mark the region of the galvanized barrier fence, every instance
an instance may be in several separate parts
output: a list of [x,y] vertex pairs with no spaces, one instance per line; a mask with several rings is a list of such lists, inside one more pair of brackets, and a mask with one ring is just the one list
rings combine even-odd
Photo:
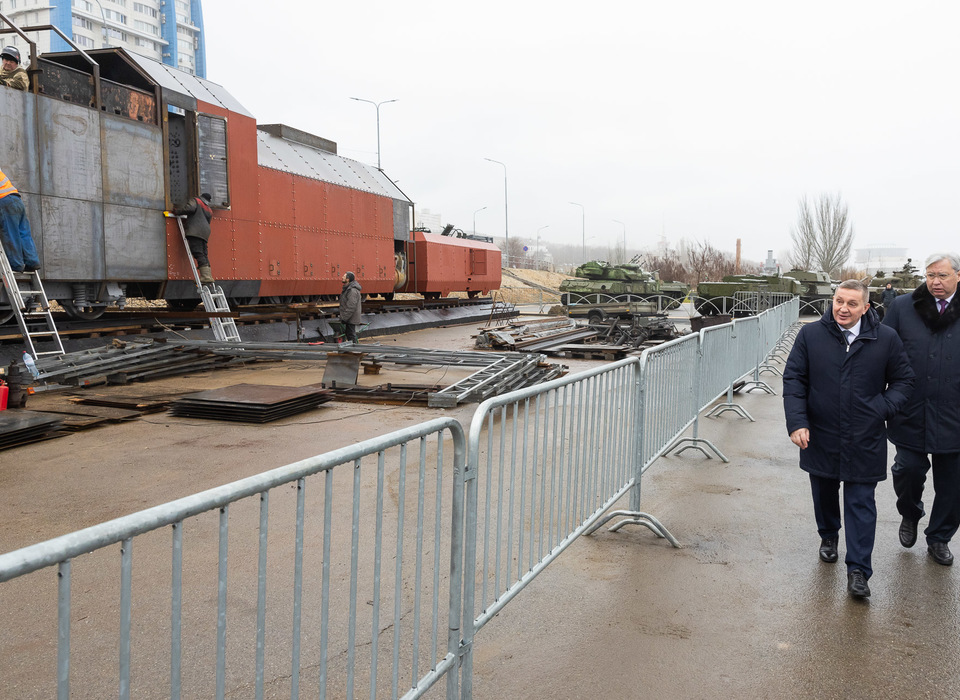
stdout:
[[[679,547],[677,540],[652,516],[640,511],[642,473],[693,424],[695,440],[698,414],[741,377],[758,368],[799,313],[796,299],[755,316],[705,330],[645,351],[641,356],[487,400],[475,412],[467,438],[453,419],[435,420],[1,556],[0,584],[34,586],[42,568],[58,565],[58,642],[55,674],[59,698],[69,697],[71,677],[81,676],[86,695],[131,697],[140,688],[170,687],[170,697],[286,695],[297,699],[302,688],[321,697],[384,697],[419,698],[445,676],[447,698],[472,697],[474,635],[575,540],[618,516],[627,517],[613,527],[640,523]],[[116,567],[115,544],[120,544],[120,600],[83,602],[86,618],[78,618],[71,579],[74,562]],[[35,610],[5,615],[3,624],[37,628]],[[92,619],[79,636],[93,649],[72,648],[72,620]],[[102,620],[117,619],[117,645],[102,643]],[[132,566],[134,538],[148,551],[140,578]],[[116,674],[105,679],[100,671],[113,651]],[[631,510],[607,512],[628,492]],[[167,652],[156,645],[157,629],[170,637]],[[157,536],[170,525],[173,545]]]
[[[419,697],[456,664],[460,636],[464,438],[459,422],[440,418],[0,556],[0,580],[8,597],[20,585],[18,600],[48,593],[57,604],[57,620],[44,620],[34,609],[4,610],[4,695],[20,697],[43,680],[36,667],[53,671],[54,659],[36,658],[44,622],[58,629],[55,668],[43,697],[60,697],[137,697],[169,687],[169,697],[264,697],[265,687],[271,696],[299,697],[301,687],[312,697]],[[92,568],[119,567],[119,592],[89,589]],[[448,696],[456,696],[456,673],[448,675]],[[56,590],[51,590],[49,569],[57,565]],[[29,669],[24,679],[12,673],[19,666]],[[134,560],[134,542],[143,555]]]

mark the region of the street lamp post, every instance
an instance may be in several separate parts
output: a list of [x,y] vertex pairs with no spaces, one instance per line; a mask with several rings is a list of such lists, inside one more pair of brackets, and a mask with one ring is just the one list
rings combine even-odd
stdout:
[[539,272],[540,268],[540,259],[541,255],[540,242],[540,231],[550,226],[548,225],[544,225],[537,230],[536,239],[537,250],[536,263],[537,267],[536,268]]
[[488,208],[485,206],[473,212],[473,233],[475,236],[477,232],[476,229],[476,214]]
[[585,234],[585,209],[583,205],[575,202],[570,201],[570,204],[580,207],[582,212],[582,249],[583,262],[586,262],[586,258],[585,243],[586,239]]
[[376,112],[377,138],[377,168],[382,171],[381,165],[380,144],[380,105],[398,101],[398,99],[394,99],[378,102],[361,98],[352,97],[349,99],[369,103],[375,106]]
[[623,227],[623,233],[624,255],[624,261],[626,262],[627,249],[626,238],[626,230],[625,223],[621,221],[617,220],[611,220],[619,224]]
[[506,267],[509,267],[509,244],[508,221],[508,201],[507,178],[507,168],[505,164],[496,160],[488,158],[484,158],[485,160],[499,164],[504,168],[504,199],[505,221],[505,256],[507,263]]

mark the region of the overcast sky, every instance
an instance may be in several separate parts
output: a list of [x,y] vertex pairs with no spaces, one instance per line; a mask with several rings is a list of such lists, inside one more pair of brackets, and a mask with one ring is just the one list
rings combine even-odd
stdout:
[[543,242],[581,243],[581,203],[588,246],[621,241],[624,221],[630,249],[652,247],[662,238],[704,241],[731,253],[741,237],[744,258],[762,261],[768,248],[785,256],[800,196],[841,192],[856,230],[855,246],[900,245],[918,259],[937,249],[956,250],[960,156],[958,94],[960,5],[949,2],[812,2],[796,3],[700,0],[664,2],[495,0],[470,4],[422,0],[339,3],[295,1],[203,0],[208,78],[227,87],[262,123],[282,122],[337,142],[341,156],[377,163],[375,107],[349,99],[399,100],[380,107],[382,168],[420,208],[442,213],[443,220],[470,231],[477,208],[477,231],[501,237],[504,232],[504,168],[483,158],[506,163],[510,235],[533,239],[541,226]]

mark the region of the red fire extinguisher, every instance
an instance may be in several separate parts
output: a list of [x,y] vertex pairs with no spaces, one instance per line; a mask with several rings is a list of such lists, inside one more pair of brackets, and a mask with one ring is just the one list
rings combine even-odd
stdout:
[[6,410],[7,406],[9,389],[8,388],[3,380],[0,380],[0,411]]

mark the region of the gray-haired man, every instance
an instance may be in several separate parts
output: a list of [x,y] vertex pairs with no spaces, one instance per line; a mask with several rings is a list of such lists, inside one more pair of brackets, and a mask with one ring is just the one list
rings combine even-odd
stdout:
[[929,524],[924,531],[930,556],[939,564],[949,566],[954,560],[948,544],[960,526],[960,302],[955,296],[960,280],[960,258],[954,253],[936,253],[926,259],[926,282],[910,294],[904,294],[893,301],[883,321],[897,332],[902,340],[916,378],[914,392],[902,411],[889,422],[888,436],[897,449],[892,472],[898,510],[902,517],[898,538],[904,547],[913,547],[917,538],[918,523],[925,513],[922,497],[927,472],[932,468],[934,495]]

